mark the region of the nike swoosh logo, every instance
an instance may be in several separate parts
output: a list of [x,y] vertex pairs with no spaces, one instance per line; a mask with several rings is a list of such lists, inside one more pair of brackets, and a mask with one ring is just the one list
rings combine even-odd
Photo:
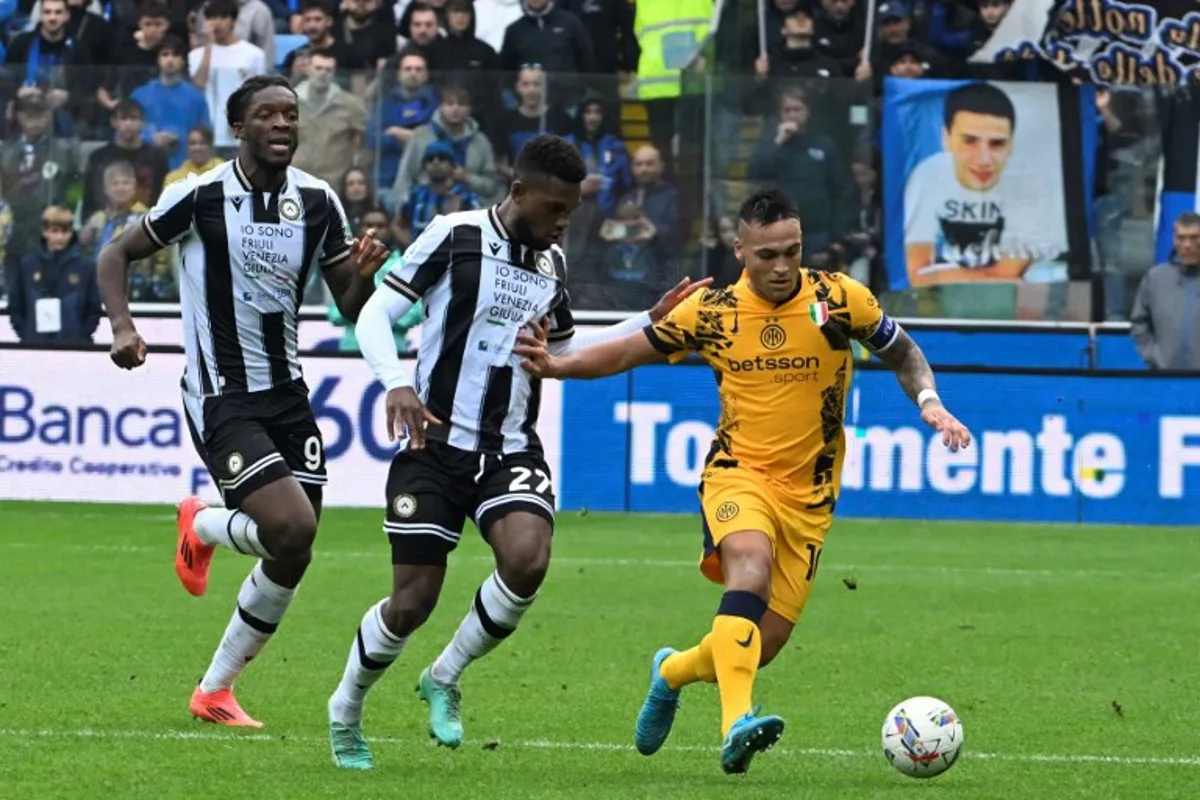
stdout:
[[742,641],[735,640],[738,645],[744,648],[749,648],[753,642],[754,636],[754,630],[752,629],[746,639]]

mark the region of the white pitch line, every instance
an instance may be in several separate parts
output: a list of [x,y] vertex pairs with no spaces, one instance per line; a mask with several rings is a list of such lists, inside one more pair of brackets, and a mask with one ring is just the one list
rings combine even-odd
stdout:
[[[853,572],[909,572],[939,574],[989,575],[1018,578],[1054,578],[1073,577],[1086,578],[1173,579],[1200,580],[1192,571],[1185,573],[1088,569],[1064,570],[942,565],[864,564],[846,564],[831,562],[825,568]],[[638,558],[583,557],[554,556],[553,563],[566,566],[627,567],[686,569],[693,570],[698,569],[698,560]],[[173,548],[115,544],[76,544],[58,545],[33,542],[13,542],[0,539],[0,549],[28,549],[126,553],[156,553],[173,552]],[[321,551],[318,544],[317,560],[382,560],[390,557],[385,545],[377,551]],[[454,557],[474,562],[492,562],[492,557],[484,555],[467,555]]]
[[[214,741],[234,744],[245,741],[254,742],[326,744],[327,738],[299,737],[244,731],[180,731],[116,730],[83,728],[67,730],[45,729],[0,729],[0,738],[39,739],[84,739],[162,741]],[[1200,767],[1200,757],[1134,757],[1079,754],[1035,754],[977,752],[966,750],[963,758],[1027,763],[1089,765],[1152,766],[1181,766]],[[541,739],[508,743],[519,748],[611,752],[633,752],[633,745],[596,742],[565,742]],[[775,751],[782,755],[800,757],[883,758],[877,751],[828,748],[796,748],[780,747]],[[434,747],[421,738],[371,737],[372,743]],[[665,745],[662,750],[692,753],[716,753],[719,749],[714,746],[686,745]]]

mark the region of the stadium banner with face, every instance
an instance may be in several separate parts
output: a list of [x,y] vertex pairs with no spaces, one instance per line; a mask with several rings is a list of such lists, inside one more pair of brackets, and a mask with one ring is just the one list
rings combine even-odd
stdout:
[[[1200,378],[1156,376],[1143,372],[1098,377],[1075,373],[1039,374],[1033,371],[945,372],[938,376],[939,395],[973,432],[972,446],[952,454],[903,396],[891,371],[877,367],[858,370],[847,398],[846,450],[835,517],[1197,525],[1200,520],[1200,411],[1195,401]],[[561,454],[564,471],[557,486],[562,509],[696,514],[700,508],[697,491],[720,411],[710,369],[699,363],[678,366],[652,365],[613,378],[562,383]]]
[[1060,282],[1087,276],[1090,266],[1091,199],[1097,138],[1093,87],[1049,84],[895,79],[885,78],[883,124],[885,265],[891,290],[945,283],[984,281]]
[[[179,378],[185,365],[182,353],[153,351],[140,369],[125,372],[115,367],[104,352],[0,348],[0,499],[74,501],[173,505],[187,495],[198,494],[209,503],[221,503],[215,485],[193,448],[183,415]],[[397,445],[387,440],[383,389],[363,359],[330,355],[304,357],[303,366],[315,416],[322,432],[330,480],[323,493],[327,506],[383,508],[386,475]],[[557,479],[560,461],[560,383],[544,380],[538,427],[548,464]]]
[[1108,85],[1148,85],[1165,86],[1188,85],[1200,83],[1200,20],[1194,0],[1153,0],[1127,3],[1120,0],[1013,0],[985,42],[969,59],[977,63],[1004,63],[1044,58],[1065,70],[1085,75],[1091,82]]

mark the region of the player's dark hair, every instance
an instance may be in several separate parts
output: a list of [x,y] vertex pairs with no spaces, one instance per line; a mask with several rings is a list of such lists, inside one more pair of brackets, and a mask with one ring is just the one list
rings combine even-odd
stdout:
[[769,189],[757,192],[746,199],[741,205],[739,212],[739,219],[742,223],[759,226],[766,226],[782,220],[794,219],[799,221],[800,213],[794,202],[784,193],[776,189]]
[[518,180],[526,183],[539,177],[556,178],[566,183],[581,183],[587,175],[587,168],[578,150],[564,138],[551,134],[540,134],[526,141],[518,153],[514,163],[514,173]]
[[1181,227],[1193,227],[1200,226],[1200,213],[1192,212],[1182,212],[1176,219],[1174,225]]
[[967,84],[954,89],[946,95],[944,110],[944,128],[949,131],[958,112],[966,112],[1005,118],[1009,121],[1011,126],[1015,129],[1015,108],[1010,97],[998,87],[987,83],[977,82]]
[[228,18],[237,21],[239,8],[237,0],[208,0],[204,5],[204,15],[206,19],[217,18]]
[[256,75],[244,81],[241,85],[229,98],[226,105],[227,122],[231,126],[243,123],[246,111],[255,94],[265,89],[275,87],[285,88],[295,95],[295,91],[288,79],[279,75]]

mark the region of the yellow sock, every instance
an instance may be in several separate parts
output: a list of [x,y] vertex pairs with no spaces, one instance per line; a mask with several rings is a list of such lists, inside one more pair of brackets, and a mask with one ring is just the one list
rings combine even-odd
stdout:
[[761,633],[758,623],[765,611],[766,602],[750,592],[726,592],[714,621],[710,636],[712,656],[722,708],[722,736],[726,735],[734,723],[741,717],[752,710],[753,686],[761,655]]
[[685,651],[677,652],[664,660],[660,669],[660,674],[672,689],[677,689],[695,682],[713,682],[717,679],[712,658],[712,634],[707,634],[699,644]]

